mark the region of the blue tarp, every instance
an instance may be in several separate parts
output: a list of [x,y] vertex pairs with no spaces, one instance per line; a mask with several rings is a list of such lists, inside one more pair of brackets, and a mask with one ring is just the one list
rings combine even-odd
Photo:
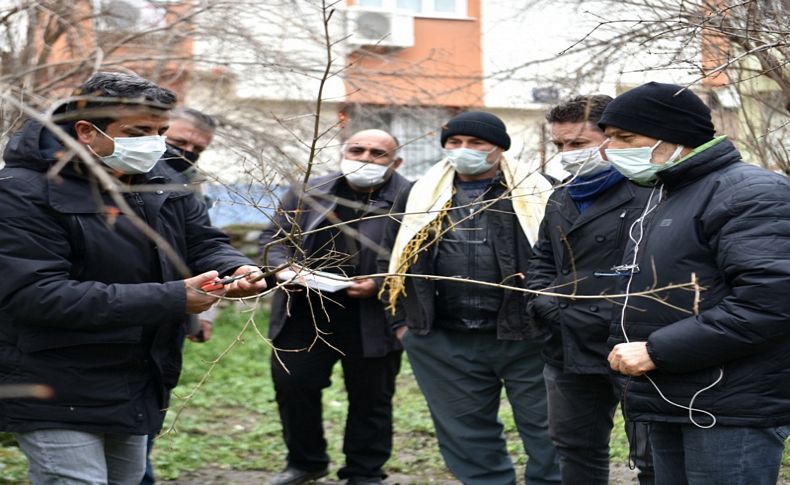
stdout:
[[218,184],[203,184],[202,189],[208,200],[210,217],[213,225],[221,228],[229,225],[240,224],[249,224],[268,225],[277,207],[280,197],[285,193],[285,188],[281,187],[274,188],[260,184],[246,184],[241,183],[224,185]]

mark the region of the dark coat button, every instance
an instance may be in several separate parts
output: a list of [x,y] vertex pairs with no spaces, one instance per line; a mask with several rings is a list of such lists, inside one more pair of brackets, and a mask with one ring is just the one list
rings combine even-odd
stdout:
[[596,241],[600,243],[605,241],[606,239],[607,238],[603,235],[596,235],[595,238]]
[[568,275],[570,272],[571,271],[567,268],[563,268],[561,271],[562,274],[564,275]]
[[560,302],[558,306],[560,307],[558,308],[564,309],[568,307],[568,303],[566,302]]
[[590,305],[589,307],[590,311],[595,312],[597,312],[599,308],[597,305]]

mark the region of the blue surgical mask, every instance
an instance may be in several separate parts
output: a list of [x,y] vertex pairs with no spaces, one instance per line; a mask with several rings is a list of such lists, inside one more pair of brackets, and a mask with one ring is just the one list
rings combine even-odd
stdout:
[[624,149],[604,149],[606,156],[612,166],[629,179],[640,184],[652,184],[657,178],[656,173],[670,167],[680,154],[683,146],[679,144],[670,158],[663,164],[657,164],[651,163],[654,150],[663,142],[659,139],[656,144],[651,147],[623,148]]
[[490,151],[482,151],[465,148],[458,148],[456,149],[444,149],[445,156],[456,171],[458,173],[465,175],[475,175],[480,174],[492,169],[493,165],[487,161],[488,155],[493,152],[495,148]]
[[97,127],[93,126],[98,132],[114,141],[114,149],[111,155],[99,157],[106,165],[124,174],[138,174],[147,173],[152,170],[167,148],[164,136],[157,135],[134,137],[111,137]]

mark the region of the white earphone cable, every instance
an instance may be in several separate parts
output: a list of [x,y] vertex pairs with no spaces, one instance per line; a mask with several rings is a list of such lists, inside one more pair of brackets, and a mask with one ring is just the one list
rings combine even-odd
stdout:
[[[626,311],[630,294],[630,290],[634,275],[638,270],[637,259],[640,245],[643,239],[645,218],[656,209],[661,202],[663,185],[653,186],[642,215],[631,224],[628,234],[630,240],[634,243],[632,263],[618,267],[622,270],[630,270],[629,278],[625,288],[625,296],[621,312],[620,326],[625,342],[630,342],[625,326]],[[695,392],[687,406],[676,403],[666,397],[652,378],[648,374],[643,374],[653,386],[664,401],[674,406],[688,410],[690,422],[700,428],[706,429],[714,426],[717,421],[713,414],[705,410],[693,407],[693,403],[699,395],[717,385],[723,378],[723,370],[720,366],[718,378],[711,384]],[[694,412],[702,413],[710,418],[711,422],[706,425],[701,424],[692,417]],[[658,191],[658,199],[655,205],[650,206],[657,189]],[[633,233],[636,225],[640,232],[636,238]]]

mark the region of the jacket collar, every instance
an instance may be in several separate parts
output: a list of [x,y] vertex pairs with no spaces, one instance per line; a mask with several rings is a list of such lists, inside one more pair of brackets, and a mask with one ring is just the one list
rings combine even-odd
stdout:
[[[80,173],[77,167],[65,167],[60,180],[48,181],[47,188],[50,206],[55,210],[62,213],[101,213],[105,211],[107,203],[113,205],[106,197],[104,192],[100,188],[96,179]],[[137,185],[160,184],[169,184],[173,179],[165,163],[159,162],[152,171],[146,174],[135,175],[132,180],[132,184]],[[162,199],[172,195],[172,191],[144,192],[143,197]],[[184,195],[188,194],[188,189],[185,189]]]
[[575,204],[566,192],[565,199],[558,209],[559,212],[571,225],[569,232],[573,231],[610,212],[634,199],[637,188],[635,185],[627,180],[622,180],[599,195],[593,202],[584,212],[580,214]]
[[741,155],[729,139],[725,139],[667,169],[657,172],[658,180],[670,191],[686,186],[707,175],[741,160]]

